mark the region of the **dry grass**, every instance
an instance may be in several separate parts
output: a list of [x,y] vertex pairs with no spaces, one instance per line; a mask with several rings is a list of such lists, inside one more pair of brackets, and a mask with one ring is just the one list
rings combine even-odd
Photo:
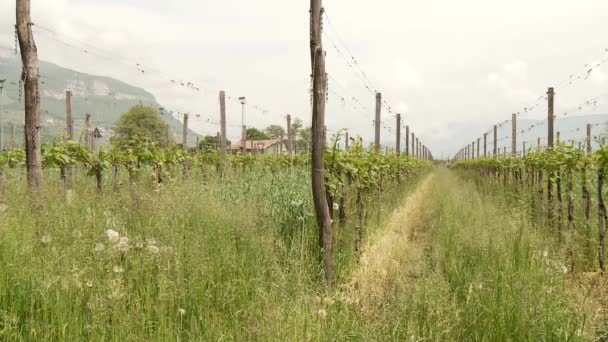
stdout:
[[407,197],[404,204],[393,212],[385,228],[377,230],[377,234],[369,239],[361,258],[359,266],[355,269],[351,283],[349,296],[353,302],[359,303],[362,313],[368,312],[375,303],[381,302],[388,290],[392,288],[395,282],[402,280],[403,274],[411,274],[414,278],[416,271],[412,267],[408,269],[408,261],[413,261],[419,259],[424,251],[423,243],[415,243],[423,232],[425,227],[425,209],[430,206],[433,174],[426,178],[412,195]]

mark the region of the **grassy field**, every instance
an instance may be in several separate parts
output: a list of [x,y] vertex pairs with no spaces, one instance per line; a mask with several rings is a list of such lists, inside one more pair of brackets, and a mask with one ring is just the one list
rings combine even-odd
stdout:
[[604,304],[593,294],[597,286],[579,286],[564,273],[557,242],[532,224],[524,207],[513,200],[487,191],[444,170],[437,170],[422,181],[413,179],[385,194],[381,203],[370,200],[366,249],[360,263],[352,261],[353,223],[336,229],[337,284],[331,291],[324,288],[316,251],[316,234],[307,169],[293,169],[275,173],[259,169],[229,173],[226,177],[193,175],[187,180],[175,179],[160,187],[143,177],[131,191],[126,184],[117,193],[110,189],[98,196],[90,179],[80,179],[77,189],[64,200],[50,175],[44,211],[33,215],[28,206],[23,181],[14,175],[7,178],[0,215],[0,341],[126,341],[273,340],[282,341],[321,340],[593,340],[606,330],[601,318]]

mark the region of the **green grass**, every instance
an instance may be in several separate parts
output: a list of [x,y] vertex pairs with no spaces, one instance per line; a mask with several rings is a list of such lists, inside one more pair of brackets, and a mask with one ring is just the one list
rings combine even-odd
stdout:
[[[80,177],[70,203],[66,204],[58,190],[55,173],[47,173],[46,207],[41,213],[31,214],[22,179],[13,174],[8,176],[3,197],[7,209],[0,213],[0,341],[151,341],[250,340],[256,341],[347,340],[582,340],[591,339],[590,317],[567,294],[564,277],[547,236],[533,227],[522,209],[478,189],[474,183],[462,181],[443,169],[434,176],[432,205],[421,214],[420,238],[414,242],[421,252],[417,258],[407,254],[396,260],[403,271],[368,312],[351,299],[347,285],[357,264],[352,259],[353,212],[348,212],[349,225],[337,229],[336,255],[337,279],[336,289],[326,292],[316,250],[316,234],[307,169],[293,169],[277,173],[256,169],[244,172],[232,171],[222,178],[212,172],[204,178],[193,171],[190,180],[175,179],[159,189],[144,175],[132,191],[126,184],[115,193],[108,179],[105,194],[95,195],[93,180]],[[368,230],[380,233],[392,210],[400,205],[417,182],[417,178],[385,194],[381,206],[370,199]],[[110,228],[129,238],[130,250],[124,254],[113,249],[104,232]],[[148,244],[155,239],[158,252]]]

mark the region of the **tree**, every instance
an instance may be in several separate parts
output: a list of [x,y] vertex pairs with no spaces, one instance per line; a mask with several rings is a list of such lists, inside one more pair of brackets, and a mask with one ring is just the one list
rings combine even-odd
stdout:
[[269,140],[270,138],[268,135],[261,131],[255,128],[248,128],[246,131],[246,139],[249,140]]
[[[218,146],[219,141],[218,136],[214,136],[208,135],[202,138],[199,143],[199,149],[204,150],[219,149],[219,144]],[[229,146],[230,146],[231,142],[229,140],[225,143]]]
[[153,142],[157,142],[162,145],[166,145],[170,142],[167,139],[167,124],[161,118],[158,112],[155,108],[141,105],[136,105],[127,112],[122,115],[114,128],[115,132],[114,140],[119,144],[123,144],[132,139],[140,139]]
[[265,129],[265,133],[272,139],[280,139],[282,140],[286,135],[285,129],[282,126],[278,125],[270,125]]

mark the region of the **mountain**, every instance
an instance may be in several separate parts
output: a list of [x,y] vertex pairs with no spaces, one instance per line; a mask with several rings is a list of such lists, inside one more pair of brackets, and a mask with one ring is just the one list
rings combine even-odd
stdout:
[[[43,140],[48,141],[55,135],[66,130],[65,90],[72,90],[72,111],[74,119],[74,131],[77,135],[83,130],[86,113],[92,113],[91,126],[99,128],[106,142],[112,132],[112,128],[123,113],[139,103],[157,108],[162,108],[153,95],[145,90],[109,77],[86,74],[44,61],[40,61],[40,84],[41,110],[43,130]],[[21,61],[19,56],[7,49],[0,48],[0,80],[6,79],[1,103],[4,116],[4,142],[8,141],[13,125],[17,127],[16,141],[22,141],[22,131],[24,114],[23,109],[22,95],[19,89],[19,81],[21,69]],[[162,115],[163,120],[168,123],[178,142],[181,142],[182,123],[168,112],[163,110]],[[196,133],[189,131],[189,144],[194,145],[196,140]]]

